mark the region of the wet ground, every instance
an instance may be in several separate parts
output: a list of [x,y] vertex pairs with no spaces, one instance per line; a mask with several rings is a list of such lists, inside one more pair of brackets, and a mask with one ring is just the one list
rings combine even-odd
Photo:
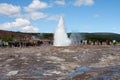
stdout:
[[105,45],[99,46],[93,46],[88,45],[84,46],[78,46],[64,47],[44,46],[39,47],[19,48],[0,48],[0,80],[120,80],[120,46],[109,46]]

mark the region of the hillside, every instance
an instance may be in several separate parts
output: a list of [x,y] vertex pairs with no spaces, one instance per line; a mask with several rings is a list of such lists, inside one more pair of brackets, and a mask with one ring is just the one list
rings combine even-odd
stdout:
[[[23,39],[21,40],[26,39],[30,39],[32,35],[33,36],[34,36],[41,39],[53,39],[53,33],[28,33],[16,32],[8,31],[0,30],[0,39],[7,38],[5,37],[10,37],[18,40]],[[107,39],[111,40],[116,39],[114,40],[120,41],[120,34],[114,33],[109,33],[106,32],[102,33],[75,33],[73,34],[81,39],[85,39],[98,40],[107,40]],[[69,33],[68,32],[69,38],[71,34],[72,34],[74,33]]]
[[8,31],[0,30],[0,39],[4,40],[5,39],[6,41],[6,38],[8,42],[9,40],[12,41],[14,39],[18,40],[21,39],[28,39],[32,36],[30,34],[26,33],[16,32]]
[[29,36],[29,35],[25,33],[17,32],[8,31],[0,30],[0,37],[9,36],[17,37],[20,36]]
[[114,40],[114,39],[118,41],[120,41],[120,34],[112,33],[108,33],[104,32],[106,33],[79,33],[79,36],[80,34],[82,38],[85,39],[99,40],[104,40],[104,41],[108,39],[109,40]]

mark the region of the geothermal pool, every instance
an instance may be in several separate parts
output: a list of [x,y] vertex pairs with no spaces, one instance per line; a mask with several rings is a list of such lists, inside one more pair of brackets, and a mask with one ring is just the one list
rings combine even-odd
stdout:
[[81,80],[119,80],[120,78],[120,46],[110,46],[104,45],[100,46],[94,45],[96,46],[88,45],[79,46],[61,47],[47,46],[23,48],[0,48],[0,80]]
[[65,25],[64,20],[62,16],[60,16],[60,20],[59,18],[58,24],[54,33],[54,46],[67,46],[71,45],[71,41],[68,37],[65,27]]

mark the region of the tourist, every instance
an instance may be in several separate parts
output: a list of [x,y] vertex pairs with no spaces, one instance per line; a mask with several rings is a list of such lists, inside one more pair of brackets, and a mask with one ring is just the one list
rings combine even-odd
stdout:
[[106,40],[106,45],[110,45],[110,40]]
[[80,40],[80,44],[82,45],[83,44],[83,40]]
[[99,39],[98,41],[97,39],[97,45],[101,44],[100,43]]
[[93,43],[94,46],[96,42],[95,40],[92,41]]
[[99,41],[100,43],[101,46],[103,42],[102,40]]
[[0,40],[0,47],[2,47],[3,43],[2,44],[2,40]]
[[116,42],[118,41],[114,40],[112,41],[113,45],[116,45],[118,43]]

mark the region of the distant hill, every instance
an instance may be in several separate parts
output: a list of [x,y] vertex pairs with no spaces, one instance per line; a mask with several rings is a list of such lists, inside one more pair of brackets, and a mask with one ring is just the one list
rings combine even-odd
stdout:
[[23,40],[31,38],[31,35],[27,33],[15,32],[10,31],[0,30],[0,39],[7,41],[18,40],[22,39]]
[[[120,41],[120,34],[114,33],[109,33],[105,32],[103,33],[74,33],[74,34],[74,35],[79,37],[79,39],[85,39],[98,40],[103,40],[104,41],[108,39],[109,40],[114,40],[114,39],[118,41]],[[53,33],[40,33],[41,38],[46,39],[53,39]],[[73,34],[73,33],[69,33],[68,34],[69,38],[71,34]]]
[[[0,30],[0,39],[2,39],[6,37],[7,36],[8,37],[9,35],[10,38],[19,39],[17,40],[22,39],[22,40],[25,39],[30,39],[32,35],[33,36],[38,37],[38,38],[43,39],[52,39],[53,41],[53,33],[28,33],[16,32],[8,31]],[[105,32],[103,33],[74,33],[74,35],[79,35],[79,38],[84,39],[99,40],[104,40],[104,41],[108,39],[111,40],[116,39],[114,40],[120,41],[120,34],[114,33],[109,33]],[[71,37],[69,36],[73,33],[68,33],[69,37]]]
[[19,40],[17,41],[22,40],[30,40],[34,35],[35,38],[42,39],[51,39],[52,41],[53,37],[53,34],[51,33],[30,33],[16,32],[10,31],[0,30],[0,39],[6,41],[10,41]]
[[10,31],[0,30],[0,37],[9,36],[17,37],[21,36],[25,37],[23,36],[29,36],[29,34],[25,33],[18,32],[14,32]]
[[108,39],[109,40],[114,40],[114,39],[118,41],[120,41],[120,34],[112,33],[108,33],[104,32],[106,33],[79,33],[84,39],[88,39],[97,40],[104,40],[104,41]]

